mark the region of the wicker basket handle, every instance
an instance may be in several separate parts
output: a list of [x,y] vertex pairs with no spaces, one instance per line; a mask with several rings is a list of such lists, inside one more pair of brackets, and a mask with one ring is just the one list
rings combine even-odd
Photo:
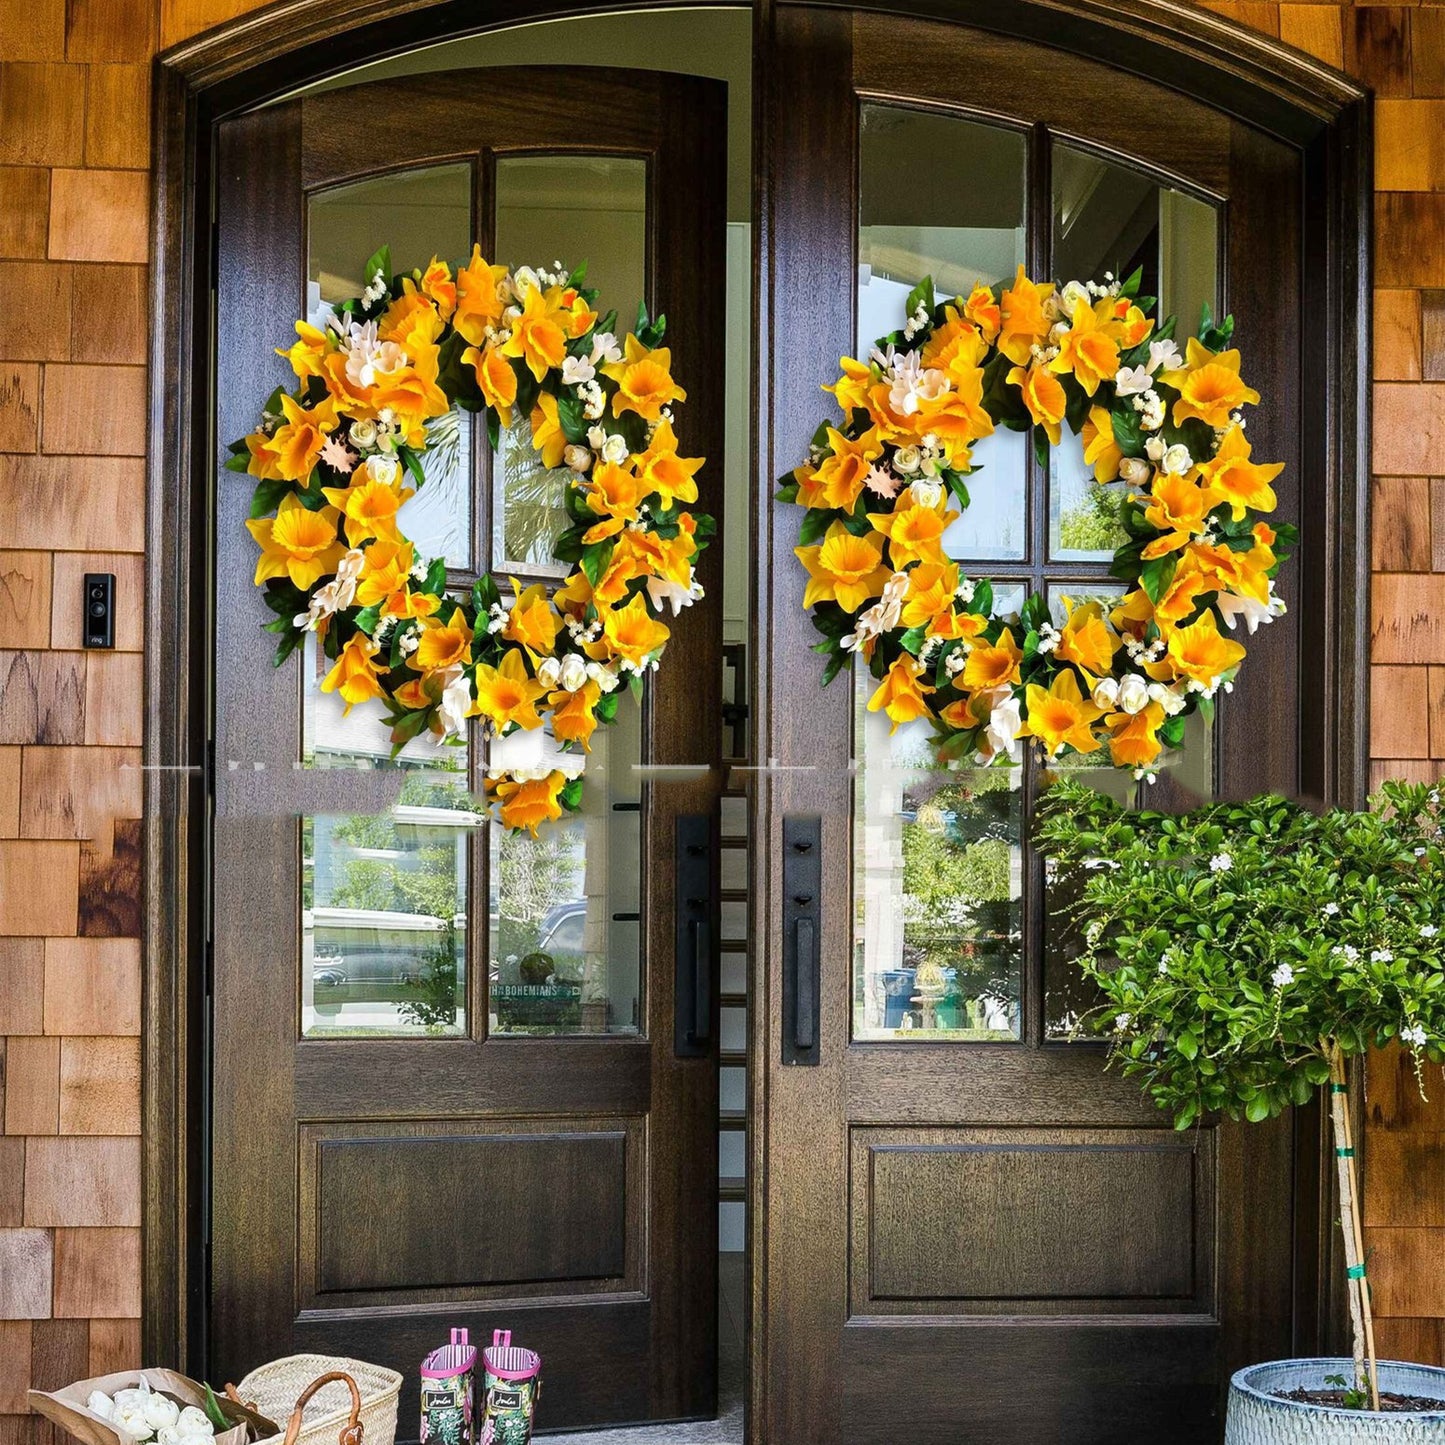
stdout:
[[348,1422],[339,1433],[337,1445],[362,1445],[363,1428],[360,1421],[361,1397],[356,1381],[348,1373],[337,1371],[322,1375],[312,1382],[300,1395],[286,1427],[283,1445],[294,1445],[302,1427],[304,1407],[319,1389],[332,1382],[342,1381],[348,1386],[351,1396],[351,1408]]

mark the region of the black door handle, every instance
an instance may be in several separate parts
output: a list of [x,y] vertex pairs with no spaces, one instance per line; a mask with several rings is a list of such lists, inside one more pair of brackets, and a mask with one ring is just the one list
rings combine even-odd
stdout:
[[711,1052],[713,1033],[713,915],[715,906],[713,828],[711,817],[704,815],[681,815],[676,819],[674,897],[675,921],[674,1020],[674,1050],[677,1057],[704,1057]]
[[813,1050],[817,1042],[817,967],[816,936],[813,920],[809,917],[800,917],[795,920],[795,983],[794,1044],[798,1050]]
[[820,1057],[821,962],[820,957],[822,876],[821,819],[815,816],[788,816],[783,819],[782,907],[783,911],[783,992],[784,1016],[781,1044],[784,1065],[818,1065]]
[[688,1041],[694,1043],[708,1043],[712,1034],[712,939],[710,922],[706,919],[694,919],[691,924],[694,986],[693,999],[694,1022]]

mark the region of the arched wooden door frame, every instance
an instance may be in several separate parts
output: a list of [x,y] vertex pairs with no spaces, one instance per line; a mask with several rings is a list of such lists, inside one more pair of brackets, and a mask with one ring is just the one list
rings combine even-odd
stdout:
[[[199,1367],[205,1300],[204,1141],[209,927],[206,904],[209,703],[208,504],[215,455],[208,430],[211,296],[215,271],[209,203],[214,126],[226,116],[364,63],[448,39],[540,20],[635,10],[623,0],[492,0],[481,18],[476,0],[287,0],[170,48],[155,60],[153,102],[152,315],[149,366],[145,789],[143,1356],[151,1361]],[[1286,45],[1175,0],[875,0],[858,8],[965,24],[1088,55],[1172,86],[1296,145],[1305,158],[1311,265],[1329,281],[1312,323],[1320,371],[1305,388],[1309,470],[1328,545],[1300,565],[1300,589],[1326,623],[1313,695],[1304,702],[1319,733],[1311,790],[1332,801],[1359,802],[1368,777],[1369,357],[1372,135],[1368,94],[1346,76]],[[756,535],[767,540],[774,459],[769,430],[772,258],[769,247],[773,0],[755,0],[755,413]],[[1341,1316],[1332,1281],[1329,1182],[1321,1171],[1296,1182],[1301,1235],[1313,1245],[1296,1263],[1296,1334],[1301,1351],[1323,1341]],[[755,744],[766,740],[769,662],[754,649]],[[751,1024],[755,1042],[766,1047],[766,978],[757,978]],[[754,1169],[749,1202],[762,1229],[765,1182]],[[769,591],[758,578],[758,634],[767,637]],[[753,1308],[761,1307],[765,1283],[755,1270],[749,1287]],[[753,1115],[766,1128],[765,1101],[754,1079]],[[767,1382],[751,1380],[754,1419]],[[762,1159],[762,1128],[756,1128],[752,1158]]]

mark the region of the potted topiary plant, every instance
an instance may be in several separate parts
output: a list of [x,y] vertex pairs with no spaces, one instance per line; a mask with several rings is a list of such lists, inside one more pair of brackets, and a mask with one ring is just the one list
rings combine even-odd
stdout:
[[1284,1442],[1445,1441],[1445,1369],[1376,1360],[1347,1091],[1350,1061],[1394,1041],[1409,1052],[1421,1091],[1445,1056],[1445,812],[1439,790],[1388,782],[1368,813],[1339,809],[1316,813],[1279,797],[1207,806],[1183,816],[1131,811],[1080,784],[1064,781],[1051,788],[1040,803],[1038,831],[1042,846],[1071,884],[1069,909],[1083,940],[1079,964],[1099,995],[1080,1027],[1109,1038],[1111,1062],[1138,1078],[1181,1130],[1216,1115],[1261,1122],[1324,1091],[1332,1123],[1354,1358],[1279,1361],[1239,1371],[1230,1385],[1227,1445]]

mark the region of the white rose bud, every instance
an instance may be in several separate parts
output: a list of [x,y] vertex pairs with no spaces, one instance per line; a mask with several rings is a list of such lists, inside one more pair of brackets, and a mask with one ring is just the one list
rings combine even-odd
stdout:
[[150,1392],[144,1407],[144,1412],[146,1420],[153,1430],[158,1431],[163,1428],[176,1426],[179,1418],[180,1408],[175,1402],[159,1392]]
[[620,434],[612,434],[607,437],[601,449],[601,453],[605,461],[617,465],[621,464],[626,461],[629,454],[626,441]]
[[555,657],[546,657],[537,667],[537,681],[549,689],[557,686],[561,674],[562,666],[560,660]]
[[593,462],[593,454],[589,448],[578,444],[569,444],[564,451],[564,463],[572,471],[579,474],[587,472]]
[[1060,294],[1060,304],[1063,311],[1067,314],[1071,314],[1076,304],[1081,303],[1087,306],[1091,304],[1089,294],[1084,284],[1078,281],[1070,281],[1063,288]]
[[1161,462],[1166,452],[1166,444],[1162,438],[1156,435],[1148,438],[1145,444],[1146,453],[1150,460],[1156,463]]
[[943,494],[943,488],[940,483],[931,481],[916,481],[911,486],[910,490],[913,500],[917,505],[927,508],[936,508],[942,500]]
[[519,298],[524,297],[530,291],[539,289],[540,283],[534,270],[528,266],[517,267],[513,274],[512,281],[514,292]]
[[369,449],[375,445],[377,436],[377,429],[374,421],[368,418],[352,422],[350,429],[350,438],[352,445],[360,449]]
[[922,458],[918,447],[910,445],[897,450],[893,458],[893,468],[901,474],[910,476],[916,473],[920,466]]
[[562,662],[560,666],[559,678],[562,689],[568,692],[577,692],[588,679],[588,667],[586,661],[576,653],[568,655]]
[[1123,679],[1118,688],[1118,706],[1127,714],[1134,715],[1142,711],[1149,703],[1148,687],[1143,678],[1135,674],[1131,674]]
[[1125,457],[1120,464],[1120,476],[1129,485],[1133,487],[1142,487],[1148,484],[1151,474],[1151,468],[1145,460],[1135,457]]
[[592,450],[600,452],[607,439],[607,431],[600,425],[594,425],[587,431],[587,440]]
[[1092,700],[1098,706],[1108,709],[1112,709],[1117,705],[1119,693],[1119,685],[1117,680],[1111,677],[1101,679],[1096,685],[1092,694]]
[[89,1411],[108,1420],[113,1418],[115,1409],[114,1404],[110,1397],[101,1391],[92,1391],[87,1399],[86,1406]]
[[1188,472],[1193,465],[1193,459],[1187,447],[1179,442],[1168,447],[1163,456],[1163,467],[1166,472],[1182,475]]
[[368,459],[365,465],[368,480],[390,487],[395,485],[400,474],[400,463],[392,456],[375,456]]

